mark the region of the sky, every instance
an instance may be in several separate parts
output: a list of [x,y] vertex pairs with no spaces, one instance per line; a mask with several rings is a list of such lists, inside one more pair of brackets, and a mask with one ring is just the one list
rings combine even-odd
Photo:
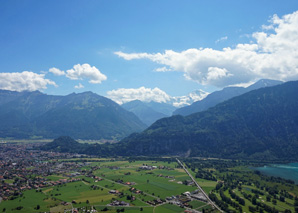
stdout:
[[185,96],[196,90],[201,90],[203,95],[230,85],[246,86],[262,78],[286,81],[298,79],[298,0],[208,0],[161,0],[62,0],[0,0],[0,89],[19,91],[27,90],[31,91],[38,90],[50,95],[64,95],[89,91],[108,97],[120,104],[135,99],[151,101],[165,102],[174,97]]

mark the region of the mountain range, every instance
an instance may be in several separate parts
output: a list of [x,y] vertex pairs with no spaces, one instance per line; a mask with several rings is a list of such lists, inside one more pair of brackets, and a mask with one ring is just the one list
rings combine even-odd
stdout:
[[[86,145],[85,149],[71,149],[72,152],[81,152],[103,155],[124,155],[128,156],[135,155],[174,155],[211,157],[241,159],[278,160],[282,159],[291,160],[298,160],[298,101],[297,97],[298,85],[298,81],[285,83],[275,86],[257,89],[230,99],[219,104],[203,112],[195,113],[185,117],[179,115],[161,119],[156,122],[144,131],[140,133],[135,133],[115,144],[93,145],[91,150],[90,145]],[[50,143],[43,148],[46,150],[57,150],[57,145]],[[59,146],[63,145],[62,141]]]
[[[171,97],[171,100],[166,103],[160,103],[152,101],[150,102],[145,102],[138,100],[136,100],[122,104],[121,106],[127,110],[134,113],[144,123],[149,126],[159,119],[173,115],[177,115],[179,114],[185,116],[189,115],[193,113],[200,112],[208,109],[220,103],[229,99],[243,94],[250,91],[261,88],[270,86],[274,86],[283,83],[280,81],[266,79],[262,79],[253,84],[246,88],[242,87],[227,87],[220,91],[216,91],[210,94],[201,90],[197,90],[187,95],[188,96]],[[176,108],[175,105],[180,106],[184,107]]]
[[189,115],[193,113],[200,112],[208,109],[222,102],[232,98],[243,94],[253,90],[265,87],[273,86],[283,83],[280,81],[266,79],[262,79],[246,88],[242,87],[227,87],[219,91],[216,91],[208,95],[203,99],[197,101],[188,106],[185,106],[178,109],[173,112],[173,115],[181,115],[185,116]]
[[61,135],[67,135],[79,139],[120,139],[134,132],[137,132],[145,129],[146,125],[141,122],[133,113],[127,111],[111,100],[91,92],[86,92],[77,94],[73,93],[66,96],[59,96],[47,95],[37,91],[33,92],[16,92],[4,90],[0,90],[0,134],[2,138],[12,137],[13,138],[55,138]]
[[202,90],[197,90],[192,92],[187,95],[183,96],[170,97],[170,99],[165,103],[161,102],[161,103],[154,101],[147,102],[138,100],[134,100],[129,102],[127,102],[121,105],[123,108],[133,113],[138,116],[139,119],[144,123],[149,126],[155,122],[156,121],[162,118],[171,116],[176,109],[177,111],[177,107],[181,107],[189,105],[195,102],[196,101],[204,99],[209,93],[206,92]]
[[168,117],[172,115],[173,111],[177,109],[177,108],[172,105],[164,103],[152,102],[154,101],[148,102],[143,102],[139,100],[133,100],[135,101],[128,102],[121,105],[123,108],[129,111],[134,113],[142,122],[149,126],[155,122],[155,121],[165,117]]

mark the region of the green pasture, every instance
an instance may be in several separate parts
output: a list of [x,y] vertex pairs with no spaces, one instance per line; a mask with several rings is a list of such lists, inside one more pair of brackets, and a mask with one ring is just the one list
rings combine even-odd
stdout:
[[[104,175],[105,179],[113,180],[115,181],[119,179],[123,180],[124,183],[129,182],[134,182],[136,185],[132,186],[149,194],[153,194],[158,197],[165,199],[167,196],[176,195],[180,194],[186,191],[194,191],[197,187],[187,186],[182,184],[178,184],[177,181],[190,180],[188,176],[184,171],[180,169],[170,170],[161,169],[147,170],[143,170],[137,171],[138,168],[144,164],[150,165],[149,163],[143,162],[135,162],[131,163],[125,162],[120,162],[120,164],[115,164],[115,162],[111,162],[113,166],[119,166],[120,168],[115,170],[110,168],[102,167],[93,174],[100,176]],[[174,178],[157,177],[161,174],[165,176],[174,176]],[[161,163],[152,163],[151,161],[151,165],[155,165],[159,166]],[[120,167],[119,165],[125,166],[130,165],[129,167]],[[165,164],[174,167],[173,165],[167,163]],[[132,174],[126,175],[124,174],[129,172]],[[170,181],[174,179],[174,181]],[[178,180],[175,179],[178,178]]]
[[[175,162],[170,163],[166,162],[146,161],[103,161],[97,162],[92,162],[80,169],[85,169],[90,170],[92,166],[98,166],[101,168],[93,171],[93,174],[103,178],[103,180],[95,182],[95,179],[83,176],[78,176],[83,180],[75,182],[49,187],[42,189],[42,192],[36,192],[35,190],[25,191],[23,196],[11,201],[3,201],[0,205],[0,212],[5,208],[6,212],[14,211],[21,212],[57,212],[74,207],[94,206],[98,209],[102,209],[114,200],[121,200],[130,203],[131,207],[108,207],[110,212],[117,212],[117,209],[125,208],[125,212],[141,212],[140,207],[145,212],[160,212],[164,213],[171,212],[182,212],[185,210],[174,205],[166,204],[159,206],[153,207],[146,203],[146,201],[152,201],[158,197],[164,199],[169,196],[178,195],[187,191],[193,191],[197,189],[195,186],[189,186],[177,183],[178,181],[191,180],[182,168],[176,168],[178,164]],[[155,166],[165,166],[173,170],[166,169],[140,170],[139,167],[144,165]],[[214,182],[199,180],[203,184],[203,188],[210,190],[215,187]],[[46,177],[49,180],[56,181],[60,179],[65,179],[65,177],[58,175],[51,175]],[[123,194],[122,198],[118,195],[110,194],[108,190],[117,190]],[[135,194],[129,190],[133,187],[144,192],[143,194]],[[117,183],[118,178],[124,182],[134,182],[134,185],[128,185]],[[136,200],[133,201],[127,200],[127,196],[135,196]],[[195,207],[199,208],[202,202],[192,202]],[[11,210],[19,206],[23,206],[22,210]],[[40,204],[40,210],[33,209]],[[66,206],[62,205],[62,201],[68,203]],[[164,176],[172,176],[170,179]],[[97,186],[96,190],[91,186]]]
[[[3,212],[18,212],[22,213],[33,212],[45,212],[50,210],[50,206],[55,205],[59,203],[59,201],[55,201],[50,198],[48,198],[45,194],[41,192],[37,192],[34,190],[30,190],[24,192],[22,197],[19,197],[13,200],[8,200],[0,203],[0,211]],[[35,209],[39,204],[40,208],[41,209]],[[20,206],[20,210],[15,209]]]
[[175,205],[168,204],[164,204],[164,205],[159,206],[155,208],[155,213],[165,213],[180,212],[184,212],[185,209],[177,206]]
[[204,202],[199,201],[195,200],[192,201],[188,203],[194,208],[192,209],[197,209],[204,206],[206,209],[207,205],[206,207],[207,204]]

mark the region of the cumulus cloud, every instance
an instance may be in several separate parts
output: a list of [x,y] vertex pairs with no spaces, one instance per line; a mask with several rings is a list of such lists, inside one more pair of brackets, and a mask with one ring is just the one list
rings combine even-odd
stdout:
[[54,67],[49,69],[49,72],[54,73],[52,74],[57,75],[59,76],[64,75],[68,78],[72,80],[76,80],[89,79],[89,83],[95,84],[99,84],[103,81],[107,80],[107,77],[98,70],[95,66],[91,66],[88,64],[76,64],[78,65],[74,65],[72,69],[67,70],[66,72]]
[[0,73],[0,88],[2,89],[16,91],[23,91],[25,90],[32,91],[44,89],[47,89],[47,85],[52,85],[57,87],[56,83],[54,81],[47,79],[45,79],[45,74],[38,74],[33,72],[27,71],[22,71],[24,72],[6,73]]
[[78,64],[76,65],[74,65],[73,68],[66,71],[66,77],[67,77],[73,80],[83,79],[85,78],[90,79],[89,82],[89,83],[96,84],[100,84],[102,81],[107,80],[107,77],[98,70],[95,66],[91,66],[88,64],[81,64],[83,65]]
[[115,90],[109,91],[107,92],[108,98],[112,99],[113,100],[119,104],[121,104],[135,100],[139,100],[147,102],[153,101],[161,103],[164,103],[170,101],[171,97],[165,92],[157,87],[153,89],[149,88],[141,87],[139,88],[133,89],[135,88],[130,88],[128,89],[122,88]]
[[209,95],[209,93],[205,91],[201,90],[197,90],[192,92],[187,95],[183,96],[172,97],[172,105],[176,107],[181,107],[186,106],[192,104],[192,103],[203,99]]
[[74,86],[75,89],[80,89],[84,88],[84,87],[80,82],[79,84]]
[[194,91],[187,95],[174,97],[169,95],[165,92],[162,90],[158,88],[150,89],[152,88],[139,87],[141,88],[128,88],[130,89],[121,88],[116,90],[108,91],[107,93],[108,97],[119,104],[121,104],[129,102],[135,100],[139,100],[144,102],[148,102],[152,101],[161,103],[165,103],[170,104],[176,107],[180,107],[192,104],[193,102],[204,99],[209,93],[202,90],[200,90]]
[[65,72],[60,70],[60,69],[53,67],[54,68],[50,68],[49,71],[50,72],[54,74],[55,75],[60,76],[65,75]]
[[176,71],[183,72],[186,78],[197,82],[204,85],[212,85],[220,87],[250,82],[262,78],[267,78],[286,81],[298,79],[298,11],[287,15],[280,18],[276,14],[270,19],[269,24],[262,27],[263,31],[252,33],[253,42],[246,44],[239,44],[234,48],[228,47],[221,50],[216,50],[211,48],[189,49],[181,52],[177,52],[172,50],[166,50],[162,53],[132,53],[116,52],[114,53],[125,60],[142,59],[148,59],[154,62],[168,67],[166,71]]

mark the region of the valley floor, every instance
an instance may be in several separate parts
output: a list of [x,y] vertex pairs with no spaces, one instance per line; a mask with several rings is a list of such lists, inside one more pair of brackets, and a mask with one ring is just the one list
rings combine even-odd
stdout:
[[[248,162],[221,160],[184,159],[181,166],[175,158],[141,158],[135,157],[114,159],[110,158],[101,158],[72,154],[45,152],[34,150],[37,144],[24,143],[26,144],[1,144],[0,165],[0,179],[2,183],[0,187],[0,196],[3,200],[0,204],[0,212],[99,212],[103,211],[110,212],[152,212],[156,213],[177,212],[220,212],[214,206],[218,207],[225,212],[297,212],[298,200],[297,202],[298,187],[293,182],[278,178],[265,176],[248,168],[255,165]],[[208,202],[205,195],[197,188],[196,181],[213,202]],[[183,168],[182,165],[186,167],[187,173]]]

